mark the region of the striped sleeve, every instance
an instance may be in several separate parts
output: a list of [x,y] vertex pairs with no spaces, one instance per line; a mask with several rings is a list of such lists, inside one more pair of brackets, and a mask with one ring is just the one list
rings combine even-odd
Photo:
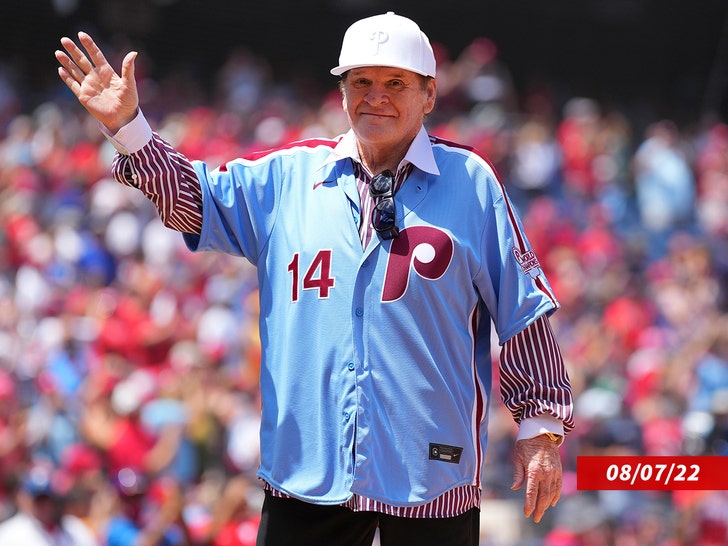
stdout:
[[174,230],[186,233],[200,234],[202,227],[202,197],[200,183],[191,162],[156,133],[153,132],[151,140],[138,151],[130,155],[117,153],[112,164],[112,174],[115,180],[125,185],[139,189],[156,207],[164,225]]
[[565,433],[574,428],[573,411],[573,402],[570,381],[560,350],[547,317],[542,316],[532,324],[505,342],[500,355],[500,388],[503,401],[512,414],[515,421],[519,423],[524,419],[546,414],[553,416],[563,422]]

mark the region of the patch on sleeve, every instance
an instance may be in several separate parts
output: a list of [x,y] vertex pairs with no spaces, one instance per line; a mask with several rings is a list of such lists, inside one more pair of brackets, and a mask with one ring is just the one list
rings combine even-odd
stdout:
[[534,279],[542,273],[539,261],[533,249],[521,254],[518,248],[513,247],[513,253],[517,261],[524,272],[532,278]]
[[443,444],[429,443],[429,459],[442,461],[459,465],[461,454],[464,448],[460,447]]

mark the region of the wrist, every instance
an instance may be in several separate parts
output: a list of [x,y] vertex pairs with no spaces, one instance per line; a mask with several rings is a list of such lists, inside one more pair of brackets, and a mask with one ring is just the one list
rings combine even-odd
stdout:
[[136,108],[130,115],[123,118],[119,120],[114,120],[110,123],[106,123],[102,122],[102,124],[111,135],[116,135],[118,131],[133,121],[137,117],[140,109]]
[[545,432],[541,434],[541,436],[545,437],[550,441],[558,446],[559,446],[563,443],[564,439],[565,438],[561,435],[555,434],[551,432]]

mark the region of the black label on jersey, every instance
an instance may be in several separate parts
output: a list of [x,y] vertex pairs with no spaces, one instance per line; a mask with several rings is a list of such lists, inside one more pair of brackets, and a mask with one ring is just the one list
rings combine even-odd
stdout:
[[430,443],[429,446],[429,459],[442,461],[455,464],[459,464],[461,454],[464,448],[460,447],[442,444]]

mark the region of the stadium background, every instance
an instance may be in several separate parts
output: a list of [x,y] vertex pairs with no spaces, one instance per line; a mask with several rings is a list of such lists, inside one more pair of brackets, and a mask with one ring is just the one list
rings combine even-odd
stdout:
[[418,0],[359,0],[239,2],[224,0],[29,0],[3,3],[0,14],[4,22],[0,42],[3,60],[19,66],[30,99],[40,97],[55,76],[53,53],[60,36],[83,28],[107,38],[123,34],[152,57],[155,77],[183,65],[202,78],[210,77],[232,47],[242,43],[270,60],[279,79],[302,77],[329,84],[328,71],[337,58],[342,30],[358,17],[392,9],[416,19],[433,40],[441,42],[456,56],[474,37],[485,36],[494,39],[520,90],[536,81],[547,81],[566,94],[588,96],[617,103],[628,109],[649,107],[655,116],[668,114],[692,121],[708,109],[727,113],[728,26],[725,1],[642,0],[458,1],[424,4]]
[[[431,121],[448,134],[470,138],[495,160],[509,184],[517,180],[518,130],[539,113],[525,99],[542,94],[551,102],[548,142],[569,155],[564,133],[579,138],[579,131],[604,133],[615,148],[598,149],[587,168],[600,173],[597,188],[574,187],[565,158],[558,166],[558,191],[531,192],[512,185],[530,236],[564,306],[554,319],[574,379],[579,427],[564,449],[565,497],[538,527],[519,516],[522,494],[508,491],[513,430],[507,416],[494,408],[484,518],[483,546],[709,546],[728,543],[728,493],[576,492],[574,481],[576,455],[592,453],[728,454],[728,360],[726,287],[728,282],[728,229],[719,219],[728,217],[728,5],[722,0],[455,1],[434,5],[411,1],[237,2],[222,0],[30,0],[0,5],[0,439],[0,520],[13,509],[11,474],[23,475],[30,460],[111,480],[106,452],[87,429],[106,397],[122,422],[124,407],[173,398],[204,414],[207,428],[188,428],[172,476],[184,486],[188,520],[202,538],[221,494],[233,495],[241,509],[228,517],[225,537],[254,521],[256,501],[254,473],[255,387],[255,290],[252,273],[241,261],[188,256],[162,232],[149,206],[105,181],[110,152],[57,77],[54,53],[60,37],[84,29],[101,41],[116,67],[121,53],[137,48],[145,112],[195,156],[238,150],[225,131],[232,119],[216,108],[238,104],[220,96],[221,73],[233,50],[243,45],[268,72],[258,91],[272,99],[261,111],[241,109],[240,147],[255,146],[300,129],[296,111],[322,116],[312,126],[331,114],[317,106],[336,96],[328,69],[335,63],[342,32],[355,18],[389,10],[413,17],[447,57],[457,59],[476,38],[488,37],[497,48],[497,76],[513,85],[496,121],[474,100],[445,95]],[[664,232],[650,234],[637,198],[636,158],[655,140],[655,124],[678,141],[668,158],[691,172],[690,214]],[[91,401],[85,384],[108,380],[110,360],[114,372],[165,365],[200,383],[217,402],[198,407],[199,398],[164,374],[132,374],[136,383],[116,377]],[[170,299],[176,301],[185,317],[175,335],[154,328],[162,342],[142,344],[146,328],[170,314]],[[86,306],[87,300],[106,305],[116,297],[118,308],[107,316]],[[59,335],[57,316],[80,325],[77,333]],[[237,472],[250,481],[237,488],[225,491],[224,480]],[[289,122],[288,128],[266,123],[264,115]],[[147,392],[146,400],[135,399],[128,389]],[[158,245],[151,250],[134,233]],[[77,256],[62,243],[81,246]]]

